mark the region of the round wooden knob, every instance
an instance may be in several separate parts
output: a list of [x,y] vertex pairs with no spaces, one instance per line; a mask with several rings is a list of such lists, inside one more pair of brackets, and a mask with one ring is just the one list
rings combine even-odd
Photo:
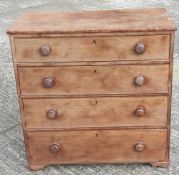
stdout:
[[144,151],[145,146],[144,145],[142,142],[140,142],[136,144],[135,147],[135,151],[140,152]]
[[137,43],[134,50],[135,52],[135,53],[139,54],[143,54],[145,51],[145,45],[142,43]]
[[139,75],[135,77],[134,80],[134,84],[137,86],[143,86],[145,82],[145,78],[144,75]]
[[61,147],[61,145],[55,143],[51,145],[50,144],[49,151],[52,153],[58,153],[60,151]]
[[47,44],[43,45],[42,45],[39,50],[40,54],[43,56],[49,56],[51,52],[51,49],[49,45]]
[[47,77],[45,78],[44,78],[42,83],[45,88],[49,88],[53,87],[54,83],[54,78],[52,77]]
[[47,112],[47,118],[53,120],[57,118],[57,110],[55,109],[49,109]]
[[135,111],[135,115],[141,117],[145,115],[145,111],[146,112],[144,107],[138,107]]

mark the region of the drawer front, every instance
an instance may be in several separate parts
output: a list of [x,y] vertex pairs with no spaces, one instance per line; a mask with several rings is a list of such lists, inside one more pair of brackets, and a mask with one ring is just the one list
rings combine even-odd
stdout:
[[110,162],[144,162],[161,161],[166,159],[166,150],[167,134],[167,130],[159,130],[161,129],[153,130],[148,129],[146,130],[139,130],[132,129],[130,130],[112,130],[70,131],[43,132],[27,132],[29,153],[31,160],[31,164],[39,164],[62,163],[87,163]]
[[83,61],[100,61],[123,60],[169,60],[169,35],[155,35],[151,36],[130,36],[98,37],[83,37],[45,38],[15,38],[15,57],[18,62],[60,62]]
[[24,112],[24,116],[26,124],[27,129],[48,129],[53,128],[59,129],[63,128],[70,129],[68,128],[99,127],[106,127],[129,126],[150,126],[152,127],[157,126],[166,127],[167,123],[167,97],[106,97],[104,98],[69,98],[47,99],[23,99]]
[[168,79],[169,65],[138,65],[123,65],[121,66],[116,65],[112,66],[79,66],[45,67],[18,67],[21,92],[22,95],[74,95],[97,94],[124,94],[147,93],[168,93]]

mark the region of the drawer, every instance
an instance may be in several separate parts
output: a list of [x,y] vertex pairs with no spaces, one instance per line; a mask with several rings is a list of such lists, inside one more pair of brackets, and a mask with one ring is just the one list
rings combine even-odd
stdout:
[[127,65],[95,66],[72,66],[50,67],[19,67],[18,69],[20,84],[21,94],[24,95],[74,95],[97,94],[124,94],[147,93],[167,93],[168,89],[169,65]]
[[153,35],[151,36],[117,36],[95,37],[76,37],[42,38],[15,38],[15,57],[17,62],[63,62],[86,61],[100,61],[123,60],[169,60],[169,35]]
[[153,161],[160,161],[165,160],[167,155],[166,153],[167,145],[166,146],[167,138],[167,130],[159,130],[161,129],[153,130],[149,129],[145,130],[139,129],[133,129],[129,130],[102,130],[80,131],[69,131],[35,132],[27,132],[28,142],[28,147],[29,155],[31,159],[31,164],[42,164],[65,163],[89,163],[118,162],[144,162],[149,163]]
[[137,126],[166,127],[167,123],[167,97],[104,97],[102,98],[69,98],[47,99],[23,99],[24,112],[24,116],[27,129],[62,129],[90,127],[93,128],[102,127],[133,126],[131,127]]

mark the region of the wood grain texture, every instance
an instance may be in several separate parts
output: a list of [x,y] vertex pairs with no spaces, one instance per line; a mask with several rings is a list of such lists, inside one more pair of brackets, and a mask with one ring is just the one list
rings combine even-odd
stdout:
[[[15,38],[15,55],[17,62],[64,62],[87,61],[101,61],[124,60],[169,60],[169,45],[170,35],[159,35],[153,36],[122,36],[116,37],[118,36],[108,37],[109,36],[103,37],[77,37],[43,38]],[[135,47],[138,43],[143,43],[145,47],[145,51],[143,54],[139,54],[135,53]],[[48,56],[41,55],[40,49],[48,45],[51,51]]]
[[[50,164],[79,163],[149,163],[155,166],[167,166],[169,162],[170,123],[172,84],[172,63],[175,26],[169,18],[165,9],[157,9],[109,10],[73,13],[28,13],[22,16],[8,31],[10,35],[17,86],[26,150],[30,169],[40,169]],[[138,44],[137,54],[134,50]]]
[[[30,160],[31,164],[40,164],[47,165],[45,164],[64,163],[92,163],[107,162],[109,163],[118,162],[122,163],[127,162],[143,162],[147,163],[159,161],[165,161],[166,157],[166,152],[167,130],[151,130],[134,129],[130,130],[104,130],[82,131],[70,131],[48,132],[28,132]],[[61,145],[61,150],[57,153],[50,153],[49,148],[53,143]],[[144,150],[141,152],[137,152],[135,149],[136,144],[140,142],[144,143]]]
[[56,67],[61,66],[96,66],[119,65],[151,65],[166,64],[170,64],[170,60],[139,60],[141,61],[137,60],[122,60],[118,61],[99,61],[79,62],[46,62],[16,62],[17,67],[29,67],[27,66],[36,67],[47,67],[52,66]]
[[176,28],[172,21],[169,18],[166,9],[160,8],[155,8],[151,9],[132,9],[110,10],[92,11],[68,13],[46,13],[48,12],[27,13],[21,16],[11,28],[9,28],[7,32],[10,34],[29,34],[36,33],[40,34],[45,33],[86,33],[109,32],[124,32],[131,31],[129,32],[150,31],[171,31],[176,30]]
[[[18,68],[20,84],[21,91],[21,95],[70,95],[97,94],[120,94],[153,93],[168,93],[168,81],[169,65],[161,65],[149,66],[138,65],[132,66],[128,65],[124,66],[119,66],[113,65],[111,66],[81,66],[75,67],[71,66],[59,67],[20,67]],[[145,81],[144,85],[139,87],[134,85],[134,80],[136,76],[141,74],[145,76]],[[54,80],[54,85],[50,88],[46,88],[42,85],[45,77],[52,77]]]
[[[170,36],[171,40],[170,38],[170,53],[169,51],[170,57],[170,65],[169,80],[169,89],[168,104],[168,129],[169,127],[168,132],[168,138],[167,145],[168,161],[169,163],[170,157],[170,141],[171,133],[170,135],[171,131],[171,115],[172,99],[172,88],[173,72],[173,60],[174,48],[175,34],[173,31]],[[158,164],[159,166],[160,164],[160,163]],[[162,165],[165,166],[165,165],[166,164]],[[157,166],[157,164],[155,165]]]
[[159,167],[168,168],[168,167],[170,164],[170,162],[166,161],[165,163],[164,161],[162,162],[158,161],[160,162],[152,162],[151,165],[157,167]]
[[16,83],[16,89],[18,97],[19,108],[20,112],[20,120],[22,125],[22,129],[23,133],[24,143],[26,154],[28,165],[30,164],[30,159],[28,159],[29,155],[28,146],[28,140],[26,136],[26,133],[23,126],[25,125],[25,119],[23,115],[23,103],[21,98],[20,97],[20,87],[19,83],[18,68],[16,64],[16,60],[14,55],[15,51],[14,39],[12,35],[9,38],[11,46],[12,54],[12,58],[14,59],[12,59],[14,70],[15,79]]
[[[126,127],[142,126],[144,127],[148,126],[153,127],[167,127],[167,97],[108,97],[106,98],[69,98],[47,99],[23,99],[24,113],[25,125],[26,129],[75,129],[91,127],[91,128],[100,127]],[[54,119],[49,119],[47,116],[47,111],[51,109],[56,109],[57,113],[57,117]],[[142,116],[137,116],[135,113],[136,109],[141,106],[145,109],[145,114]]]
[[45,33],[37,34],[39,33],[25,34],[14,34],[16,35],[11,34],[9,35],[15,38],[41,38],[51,38],[68,37],[96,37],[101,36],[99,37],[108,36],[140,36],[161,35],[170,35],[170,34],[175,31],[149,31],[133,32],[127,31],[129,32],[110,32],[92,33]]

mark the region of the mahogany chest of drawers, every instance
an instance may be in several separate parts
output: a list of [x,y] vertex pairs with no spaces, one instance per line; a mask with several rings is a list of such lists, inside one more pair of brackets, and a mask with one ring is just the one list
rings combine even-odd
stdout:
[[21,16],[8,31],[12,48],[13,60],[23,128],[29,168],[35,170],[40,169],[51,164],[65,164],[112,163],[149,163],[155,166],[167,166],[169,162],[170,128],[171,99],[172,91],[172,66],[175,26],[169,18],[164,8],[154,9],[111,10],[71,13],[27,13]]

